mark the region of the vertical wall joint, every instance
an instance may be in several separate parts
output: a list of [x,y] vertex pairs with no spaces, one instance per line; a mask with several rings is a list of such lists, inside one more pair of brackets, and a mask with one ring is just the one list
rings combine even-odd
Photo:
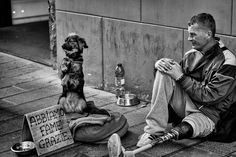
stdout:
[[104,66],[104,36],[103,38],[104,32],[104,19],[105,18],[101,17],[101,51],[102,55],[101,53],[102,57],[102,79],[101,88],[104,89],[105,85],[105,76],[104,69],[105,71]]

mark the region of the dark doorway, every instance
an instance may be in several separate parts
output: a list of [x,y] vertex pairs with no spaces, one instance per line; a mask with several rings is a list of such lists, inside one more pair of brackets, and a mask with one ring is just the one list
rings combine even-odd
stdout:
[[0,28],[0,51],[6,53],[10,54],[27,59],[47,65],[51,65],[50,57],[49,42],[50,44],[49,37],[49,26],[48,21],[40,21],[42,22],[37,22],[22,24],[15,25],[8,27],[4,27]]
[[1,0],[0,7],[0,27],[11,26],[12,24],[11,9],[11,0]]

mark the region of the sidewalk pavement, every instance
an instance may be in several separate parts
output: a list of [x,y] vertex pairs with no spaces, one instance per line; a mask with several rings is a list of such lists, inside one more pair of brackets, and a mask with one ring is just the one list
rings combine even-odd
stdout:
[[[59,96],[62,90],[60,85],[60,81],[57,76],[56,71],[49,67],[16,57],[5,54],[0,52],[0,129],[0,157],[13,157],[17,156],[10,149],[11,146],[16,143],[21,141],[21,134],[23,118],[24,114],[51,106],[56,105]],[[174,141],[170,141],[156,146],[146,151],[140,153],[135,156],[140,157],[157,157],[161,156],[176,157],[217,157],[219,156],[236,157],[236,142],[230,143],[224,143],[196,140],[198,139],[184,139],[186,140]],[[122,144],[127,150],[131,150],[135,149],[138,138],[139,135],[143,133],[143,128],[145,125],[145,117],[151,106],[145,102],[141,102],[139,105],[130,107],[121,107],[116,105],[116,99],[114,94],[108,92],[95,89],[89,86],[85,86],[85,96],[88,101],[94,101],[97,106],[119,112],[125,115],[128,121],[130,127],[126,135],[122,139]],[[46,155],[44,156],[57,157],[108,157],[107,146],[102,144],[89,144],[77,142],[67,147]]]

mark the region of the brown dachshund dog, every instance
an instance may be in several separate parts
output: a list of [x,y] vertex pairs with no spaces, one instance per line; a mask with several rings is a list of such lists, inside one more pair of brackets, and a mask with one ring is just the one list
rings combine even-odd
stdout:
[[72,112],[83,113],[87,106],[86,103],[84,92],[83,90],[85,81],[84,82],[83,63],[83,50],[84,48],[88,48],[88,46],[84,38],[82,38],[78,35],[74,33],[72,33],[68,35],[69,36],[65,39],[65,43],[61,46],[65,53],[67,55],[66,56],[62,61],[58,69],[58,74],[61,80],[61,84],[63,88],[62,94],[59,98],[58,103],[59,104],[64,108],[65,112],[70,113]]

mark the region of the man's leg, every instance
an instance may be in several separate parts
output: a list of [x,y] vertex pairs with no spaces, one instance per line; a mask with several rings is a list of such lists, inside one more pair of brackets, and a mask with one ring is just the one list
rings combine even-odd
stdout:
[[[139,147],[143,146],[152,142],[151,134],[152,135],[163,135],[166,130],[168,122],[169,117],[168,114],[168,105],[171,99],[172,101],[173,99],[173,92],[179,92],[175,90],[176,85],[175,81],[169,76],[158,71],[157,70],[153,86],[151,105],[151,106],[150,110],[146,117],[146,121],[147,125],[144,128],[144,134],[141,135],[137,145]],[[181,100],[182,96],[178,98]]]
[[152,97],[151,103],[151,107],[149,112],[146,117],[146,121],[147,125],[144,127],[144,131],[150,134],[163,134],[167,126],[168,120],[168,104],[170,99],[171,99],[173,91],[173,80],[169,76],[158,71],[157,70],[153,86]]
[[168,104],[170,104],[173,109],[180,118],[183,118],[190,113],[195,112],[200,112],[192,102],[190,98],[188,96],[175,81],[169,76],[158,71],[157,70],[156,76],[154,82],[152,96],[151,104],[151,108],[147,116],[146,115],[146,120],[147,126],[145,126],[144,131],[150,134],[163,134],[166,130],[168,122],[169,117],[168,108]]
[[169,76],[158,71],[157,70],[156,75],[154,82],[152,96],[151,104],[151,108],[147,116],[146,117],[146,121],[147,125],[144,128],[144,133],[137,144],[137,146],[142,146],[147,144],[151,142],[149,136],[152,135],[161,135],[165,133],[166,131],[167,126],[169,117],[168,108],[168,104],[170,104],[171,105],[173,109],[180,118],[184,118],[187,114],[194,112],[200,112],[195,106],[192,102],[190,98],[188,96],[174,80]]

